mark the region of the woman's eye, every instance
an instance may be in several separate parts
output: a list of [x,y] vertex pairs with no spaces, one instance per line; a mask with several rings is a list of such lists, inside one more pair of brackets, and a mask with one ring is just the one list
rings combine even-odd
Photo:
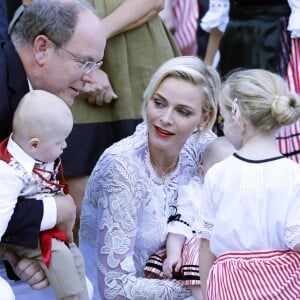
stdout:
[[157,107],[164,107],[165,106],[162,100],[158,99],[153,99],[154,103]]
[[190,111],[183,109],[182,109],[178,111],[181,115],[185,116],[189,116],[190,115]]

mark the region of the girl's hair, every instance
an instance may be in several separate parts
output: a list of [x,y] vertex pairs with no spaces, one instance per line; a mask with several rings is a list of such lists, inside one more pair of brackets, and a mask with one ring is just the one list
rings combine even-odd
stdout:
[[238,110],[239,114],[251,122],[251,124],[262,131],[267,131],[274,130],[283,125],[287,125],[296,122],[300,115],[300,98],[294,93],[288,92],[286,83],[284,79],[278,75],[266,70],[260,69],[248,69],[250,70],[237,71],[231,74],[226,80],[223,88],[221,92],[220,100],[224,105],[225,109],[234,113]]
[[202,133],[206,132],[212,128],[216,117],[218,100],[220,89],[220,77],[217,71],[212,67],[204,63],[200,58],[193,56],[181,56],[179,57],[173,58],[167,61],[159,67],[157,71],[153,74],[143,96],[142,115],[145,121],[146,118],[145,109],[150,99],[152,98],[162,81],[169,77],[181,79],[189,82],[195,85],[199,86],[204,96],[204,100],[203,113],[209,113],[210,119],[205,129],[200,132]]

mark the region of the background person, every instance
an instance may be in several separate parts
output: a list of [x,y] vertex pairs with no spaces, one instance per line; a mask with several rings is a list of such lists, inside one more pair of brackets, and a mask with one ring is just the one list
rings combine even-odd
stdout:
[[[235,1],[223,0],[210,0],[209,5],[209,10],[202,19],[201,24],[202,28],[210,33],[205,58],[206,63],[212,64],[217,50],[220,49],[220,58],[217,68],[224,79],[225,77],[236,68],[262,68],[277,73],[287,80],[290,91],[300,93],[300,80],[299,76],[300,70],[300,42],[299,38],[300,34],[300,25],[299,21],[300,9],[299,1],[295,0],[260,0],[256,1],[242,0]],[[277,139],[279,150],[285,155],[299,163],[300,161],[300,145],[299,141],[300,129],[300,121],[298,120],[293,124],[279,128],[276,139]],[[217,118],[216,132],[222,135],[221,124],[221,118]]]
[[183,0],[166,0],[165,3],[164,8],[159,14],[162,19],[167,27],[173,35],[176,43],[181,51],[182,55],[197,55],[198,46],[197,39],[197,26],[199,13],[199,9],[197,0],[191,0],[187,1]]

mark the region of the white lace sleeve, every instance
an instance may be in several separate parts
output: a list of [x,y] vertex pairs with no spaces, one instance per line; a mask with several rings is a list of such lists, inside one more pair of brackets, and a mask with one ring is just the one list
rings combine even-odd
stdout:
[[143,235],[147,235],[147,228],[142,228],[141,221],[149,196],[145,190],[142,166],[132,159],[128,158],[111,155],[106,155],[94,171],[89,186],[98,185],[97,193],[98,201],[98,222],[97,245],[99,289],[102,299],[184,299],[189,293],[184,289],[174,280],[160,280],[143,278],[142,272],[143,268],[139,263],[141,259],[137,257],[141,251],[141,247],[137,251],[139,240],[143,240],[143,247],[148,247],[147,242],[152,243],[144,238]]
[[288,30],[291,31],[291,37],[294,38],[300,38],[300,1],[298,0],[288,0],[289,5],[291,9],[291,14],[289,19]]
[[229,20],[229,11],[230,5],[229,0],[210,0],[209,3],[209,9],[202,19],[201,20],[201,26],[204,31],[209,32],[214,28],[218,28],[221,32],[224,32],[226,27]]
[[285,242],[287,246],[291,249],[293,249],[296,245],[300,244],[300,224],[292,226],[288,226],[286,229]]
[[295,176],[295,194],[290,200],[291,205],[290,203],[289,211],[287,215],[287,219],[285,225],[286,225],[285,232],[285,242],[287,246],[291,249],[292,249],[298,244],[300,244],[300,217],[299,219],[300,213],[300,178]]

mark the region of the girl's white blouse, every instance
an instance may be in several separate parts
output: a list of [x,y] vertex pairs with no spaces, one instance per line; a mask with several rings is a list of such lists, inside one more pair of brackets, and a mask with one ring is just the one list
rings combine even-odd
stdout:
[[246,161],[231,155],[230,157],[214,165],[206,174],[203,187],[203,198],[201,202],[204,224],[202,235],[210,241],[211,251],[217,256],[225,252],[238,251],[280,250],[291,249],[300,242],[300,169],[298,164],[286,158],[282,158],[265,162],[261,161]]

